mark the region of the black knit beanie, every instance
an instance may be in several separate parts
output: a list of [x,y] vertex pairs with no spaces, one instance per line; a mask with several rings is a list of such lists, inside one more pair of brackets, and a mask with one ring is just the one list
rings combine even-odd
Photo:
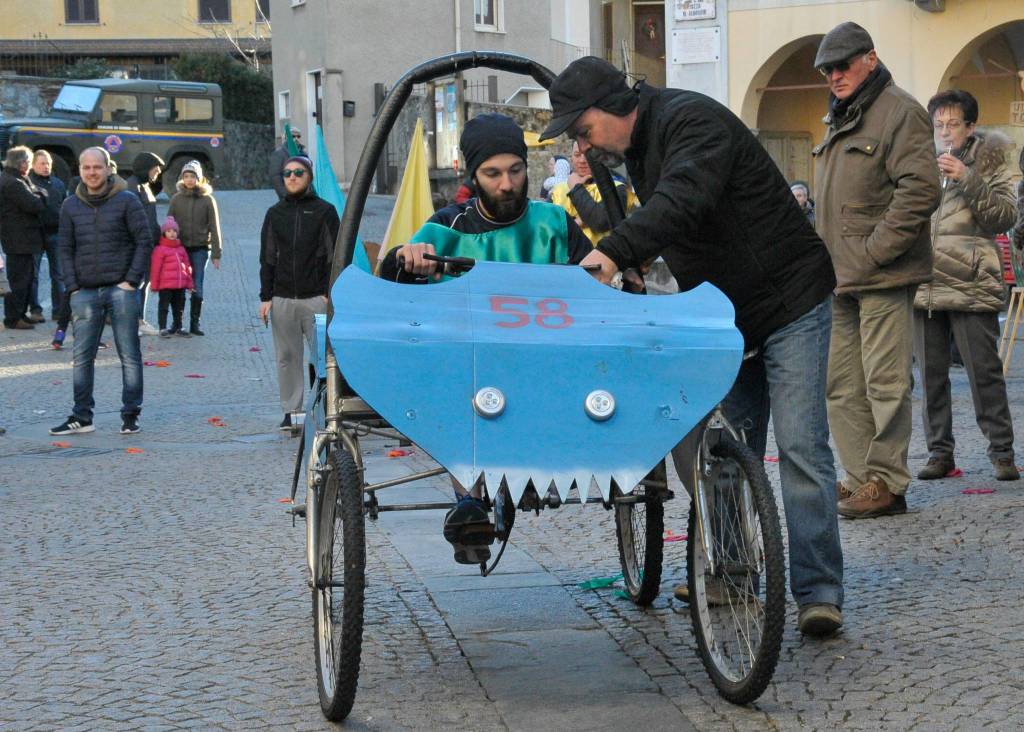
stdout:
[[522,130],[514,120],[504,115],[492,113],[475,117],[466,123],[460,141],[460,147],[466,162],[466,172],[470,178],[474,177],[477,168],[490,157],[500,154],[509,153],[527,160],[527,148]]

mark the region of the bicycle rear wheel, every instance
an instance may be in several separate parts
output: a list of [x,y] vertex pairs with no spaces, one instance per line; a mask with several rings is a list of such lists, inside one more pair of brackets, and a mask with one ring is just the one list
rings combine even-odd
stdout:
[[353,458],[345,450],[335,450],[328,459],[328,472],[321,495],[318,516],[319,523],[318,560],[320,571],[312,591],[315,653],[320,703],[324,714],[329,720],[338,721],[345,719],[353,706],[358,682],[362,637],[365,579],[365,548],[362,483]]
[[719,693],[732,703],[745,704],[759,698],[772,678],[780,652],[785,616],[785,562],[778,513],[763,465],[748,447],[724,434],[711,449],[711,461],[705,465],[689,513],[688,578],[691,617],[702,662]]

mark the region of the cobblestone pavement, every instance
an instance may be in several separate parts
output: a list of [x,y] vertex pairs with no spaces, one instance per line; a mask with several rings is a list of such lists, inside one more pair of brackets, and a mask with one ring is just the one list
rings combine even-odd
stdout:
[[[0,729],[329,729],[315,700],[309,598],[303,575],[303,529],[282,512],[296,443],[273,429],[279,421],[271,335],[255,318],[258,227],[272,196],[265,192],[218,193],[225,228],[225,266],[207,272],[206,338],[142,340],[145,360],[171,365],[145,367],[146,397],[139,436],[117,435],[120,382],[114,350],[101,352],[97,373],[97,433],[63,439],[73,447],[57,447],[45,432],[68,414],[71,398],[70,351],[49,350],[49,330],[0,334],[0,463]],[[519,516],[508,555],[496,575],[480,580],[452,563],[438,532],[440,513],[388,515],[369,527],[367,621],[359,696],[346,728],[359,730],[624,728],[732,730],[759,729],[1014,730],[1024,727],[1024,679],[1019,658],[1023,641],[1024,484],[993,481],[962,371],[954,372],[960,478],[912,485],[907,516],[841,524],[847,565],[846,629],[835,639],[805,642],[796,631],[792,605],[775,681],[758,703],[742,709],[720,700],[698,661],[687,609],[671,599],[671,588],[684,572],[684,543],[669,543],[662,597],[643,611],[607,590],[580,591],[577,582],[619,571],[611,516],[598,506]],[[431,464],[421,453],[389,461],[383,440],[366,442],[371,473],[384,476]],[[687,501],[682,490],[667,508],[668,527],[684,533]],[[1024,389],[1018,367],[1009,380],[1013,416],[1021,424]],[[448,495],[443,479],[407,489],[409,495]],[[927,458],[916,421],[911,468]],[[374,201],[374,227],[385,221],[387,201]],[[996,489],[992,494],[963,494],[968,487]]]

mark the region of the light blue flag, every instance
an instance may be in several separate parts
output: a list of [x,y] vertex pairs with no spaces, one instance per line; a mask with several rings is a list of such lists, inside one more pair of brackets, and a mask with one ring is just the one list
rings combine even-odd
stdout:
[[[315,128],[316,136],[316,152],[314,176],[314,191],[322,199],[334,205],[341,218],[346,204],[346,199],[338,183],[333,170],[326,147],[321,127],[318,124]],[[357,267],[368,273],[372,273],[372,269],[361,239],[357,234],[353,262]]]

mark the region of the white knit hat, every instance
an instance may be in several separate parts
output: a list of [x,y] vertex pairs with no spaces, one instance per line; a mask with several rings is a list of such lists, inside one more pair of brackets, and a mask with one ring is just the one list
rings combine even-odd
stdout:
[[203,180],[203,173],[201,165],[197,160],[190,160],[182,167],[182,175],[187,172],[193,172],[199,180]]

